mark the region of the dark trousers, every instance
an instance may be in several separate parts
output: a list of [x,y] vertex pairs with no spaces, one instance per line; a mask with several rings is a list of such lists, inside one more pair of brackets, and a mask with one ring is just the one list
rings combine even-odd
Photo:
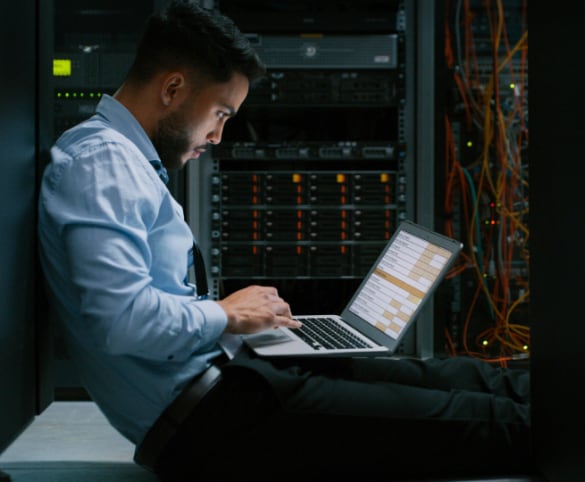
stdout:
[[328,481],[343,480],[364,481],[402,480],[423,477],[528,474],[530,465],[529,393],[528,371],[504,369],[467,357],[428,360],[376,358],[265,361],[244,353],[223,367],[223,381],[200,403],[167,448],[157,464],[157,472],[162,481]]

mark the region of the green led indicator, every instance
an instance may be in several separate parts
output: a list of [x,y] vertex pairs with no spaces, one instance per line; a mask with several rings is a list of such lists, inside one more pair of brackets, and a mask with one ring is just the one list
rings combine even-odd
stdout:
[[473,142],[471,141],[467,141],[466,145],[468,146],[466,147],[471,147],[473,146]]

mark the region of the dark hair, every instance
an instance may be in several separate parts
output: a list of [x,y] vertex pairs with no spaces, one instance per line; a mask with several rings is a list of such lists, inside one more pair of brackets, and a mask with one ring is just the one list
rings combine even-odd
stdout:
[[245,36],[240,31],[232,20],[218,12],[203,8],[192,0],[171,0],[162,12],[152,14],[148,19],[136,52],[135,60],[128,74],[128,80],[140,83],[150,80],[157,72],[176,69],[186,68],[211,81],[226,82],[236,73],[244,74],[251,83],[265,74],[265,67]]

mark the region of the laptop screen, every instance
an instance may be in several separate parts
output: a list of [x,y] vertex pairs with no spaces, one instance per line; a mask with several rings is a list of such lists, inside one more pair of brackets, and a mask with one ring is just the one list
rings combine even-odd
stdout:
[[437,283],[441,280],[444,272],[460,249],[460,243],[434,233],[428,233],[417,226],[410,227],[410,223],[406,223],[396,233],[392,241],[381,255],[370,273],[365,279],[348,306],[348,311],[363,320],[380,332],[396,340],[399,339]]

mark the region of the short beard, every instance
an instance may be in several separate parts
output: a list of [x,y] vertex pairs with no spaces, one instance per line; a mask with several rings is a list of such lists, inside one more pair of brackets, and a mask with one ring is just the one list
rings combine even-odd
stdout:
[[156,132],[152,140],[154,146],[164,166],[168,169],[179,169],[183,167],[182,157],[189,151],[191,142],[190,137],[185,126],[186,124],[182,109],[180,109],[168,115],[159,121]]

